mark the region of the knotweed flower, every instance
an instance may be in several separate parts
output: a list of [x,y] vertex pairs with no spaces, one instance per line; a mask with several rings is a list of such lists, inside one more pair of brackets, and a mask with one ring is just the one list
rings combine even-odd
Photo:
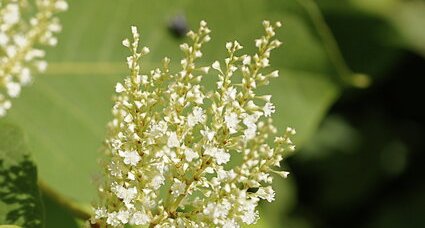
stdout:
[[269,79],[278,76],[278,72],[263,72],[269,65],[270,52],[282,44],[274,38],[276,28],[280,27],[280,23],[262,22],[267,33],[255,42],[259,52],[253,55],[240,55],[236,53],[243,47],[236,41],[225,44],[229,56],[222,62],[216,61],[210,65],[214,71],[207,76],[218,75],[216,90],[207,91],[200,83],[210,70],[210,66],[198,66],[195,61],[202,57],[201,47],[210,40],[209,31],[206,22],[202,21],[198,32],[189,32],[188,37],[193,41],[190,45],[185,43],[180,46],[185,56],[180,62],[181,70],[173,74],[170,69],[170,59],[165,58],[161,67],[144,74],[140,70],[139,59],[150,51],[145,46],[139,50],[139,34],[136,27],[132,27],[133,41],[127,39],[122,42],[133,53],[126,59],[131,74],[115,87],[116,94],[113,109],[113,119],[108,125],[109,131],[106,141],[106,153],[104,177],[99,188],[100,199],[91,222],[102,226],[122,227],[126,224],[137,225],[148,225],[152,227],[239,227],[243,224],[254,224],[258,218],[257,206],[260,200],[274,201],[275,193],[271,186],[273,173],[286,177],[288,172],[274,170],[280,165],[284,152],[294,150],[295,147],[290,138],[295,134],[295,129],[289,128],[279,137],[275,136],[277,131],[272,122],[271,115],[276,111],[269,95],[256,95],[256,87],[269,84]]
[[10,98],[18,97],[21,91],[21,87],[29,84],[32,80],[32,71],[42,72],[46,70],[47,64],[43,59],[46,52],[38,47],[43,45],[54,46],[57,44],[57,38],[53,35],[60,31],[61,27],[58,18],[54,16],[58,12],[66,10],[68,5],[64,0],[37,0],[33,1],[25,0],[0,0],[0,117],[5,116],[8,109],[10,109],[12,104]]

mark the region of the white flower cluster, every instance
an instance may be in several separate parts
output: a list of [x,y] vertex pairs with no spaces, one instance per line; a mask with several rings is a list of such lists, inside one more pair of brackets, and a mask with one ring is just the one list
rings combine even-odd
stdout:
[[[32,1],[26,0],[0,0],[0,118],[6,115],[7,110],[11,108],[11,103],[10,99],[19,96],[22,86],[28,85],[32,80],[32,71],[35,70],[39,72],[44,72],[48,64],[42,59],[45,55],[45,51],[36,47],[42,45],[55,46],[57,43],[57,38],[53,35],[61,30],[58,18],[53,15],[58,12],[66,10],[68,6],[65,0],[36,0]],[[35,7],[35,13],[32,12]]]
[[210,67],[196,65],[195,61],[202,56],[201,47],[211,39],[206,23],[202,20],[198,32],[189,32],[188,37],[193,41],[191,45],[185,43],[180,46],[185,56],[180,62],[182,69],[176,73],[171,73],[169,68],[170,60],[165,57],[162,67],[143,75],[140,70],[139,59],[150,51],[145,47],[138,49],[139,36],[136,27],[132,27],[133,41],[127,39],[122,42],[133,54],[127,58],[130,75],[115,87],[116,95],[113,110],[114,119],[109,124],[109,134],[106,141],[105,176],[99,188],[100,199],[91,222],[101,227],[122,227],[126,224],[156,227],[239,227],[243,224],[254,224],[258,218],[257,204],[261,200],[274,201],[275,193],[271,186],[273,173],[286,177],[289,172],[273,170],[282,162],[284,151],[293,151],[295,147],[290,138],[295,134],[295,129],[287,128],[284,134],[275,138],[276,130],[272,123],[271,115],[276,111],[269,95],[257,95],[254,90],[259,86],[268,84],[270,78],[278,77],[278,72],[262,73],[263,69],[269,66],[270,51],[282,44],[277,40],[273,39],[275,27],[280,27],[280,23],[263,22],[266,32],[256,43],[259,52],[251,56],[236,54],[242,47],[237,41],[226,43],[228,57],[221,63],[217,61],[210,65],[215,71],[211,74],[218,75],[217,90],[207,92],[200,84],[202,77],[208,74]]

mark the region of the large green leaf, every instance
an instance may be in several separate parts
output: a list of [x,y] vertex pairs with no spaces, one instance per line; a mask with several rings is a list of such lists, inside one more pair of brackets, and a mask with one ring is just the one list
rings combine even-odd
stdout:
[[75,0],[70,3],[70,10],[62,16],[62,20],[64,29],[60,36],[60,45],[56,48],[49,51],[50,69],[45,76],[38,77],[33,86],[24,90],[22,96],[15,102],[8,118],[20,124],[29,136],[29,143],[39,166],[41,178],[57,191],[82,202],[89,202],[95,198],[95,186],[92,182],[98,172],[97,161],[101,155],[99,152],[105,132],[105,125],[110,119],[111,100],[114,84],[126,76],[124,59],[128,54],[121,44],[121,40],[129,35],[129,25],[138,25],[142,35],[142,42],[151,48],[152,54],[145,58],[143,65],[147,69],[155,65],[166,55],[177,65],[181,56],[178,46],[183,41],[172,36],[167,30],[168,20],[175,15],[184,14],[187,18],[189,28],[196,28],[200,20],[205,19],[213,30],[212,41],[205,48],[203,61],[210,63],[225,56],[224,43],[229,40],[238,39],[250,53],[254,50],[253,40],[262,34],[262,19],[282,20],[285,26],[276,34],[284,43],[283,47],[276,51],[271,58],[272,65],[281,71],[281,78],[271,82],[271,87],[267,92],[272,94],[277,107],[276,122],[281,130],[288,125],[295,127],[299,133],[295,141],[300,145],[312,135],[327,109],[335,100],[339,93],[339,87],[335,80],[338,76],[334,66],[306,11],[299,5],[291,1],[228,1],[224,0],[212,1],[142,1],[123,0],[118,2],[98,0]]
[[[326,13],[337,14],[344,17],[350,17],[355,21],[357,25],[345,21],[344,28],[350,28],[352,36],[349,40],[365,43],[368,47],[368,53],[375,55],[380,51],[388,52],[388,46],[409,49],[425,57],[425,31],[423,23],[425,19],[425,1],[421,0],[413,0],[409,1],[399,0],[351,0],[347,1],[333,0],[323,0],[318,2]],[[355,28],[353,29],[353,25],[358,28],[361,24],[364,32],[367,29],[368,35],[364,37],[364,33]],[[379,38],[380,43],[371,43],[375,38]],[[375,61],[375,56],[371,56],[370,60]],[[380,22],[378,27],[376,22]],[[364,42],[364,38],[369,39]],[[375,49],[380,48],[380,50]]]
[[36,167],[29,157],[28,150],[22,132],[16,126],[0,121],[0,224],[18,225],[24,227],[42,227],[43,210],[37,183],[37,171]]
[[82,226],[78,226],[76,219],[75,219],[71,213],[62,207],[56,202],[47,196],[42,196],[45,210],[45,219],[44,223],[46,228],[58,228],[56,227],[65,228],[73,228],[84,227]]

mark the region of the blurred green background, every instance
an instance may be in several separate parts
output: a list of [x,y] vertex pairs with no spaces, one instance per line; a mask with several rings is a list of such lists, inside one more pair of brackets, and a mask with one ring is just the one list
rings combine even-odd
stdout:
[[[206,45],[201,63],[209,64],[225,57],[225,42],[236,39],[245,47],[243,52],[252,53],[254,49],[254,40],[262,34],[261,20],[281,20],[283,25],[276,35],[285,44],[271,55],[271,68],[280,70],[281,77],[273,81],[265,92],[272,94],[277,107],[275,121],[281,131],[288,125],[297,129],[296,143],[299,149],[285,160],[284,168],[291,171],[290,178],[284,180],[276,179],[277,201],[260,206],[261,218],[256,227],[425,227],[424,147],[425,129],[420,100],[425,73],[425,2],[418,0],[282,0],[151,1],[131,0],[112,1],[97,0],[69,0],[69,10],[60,16],[63,27],[58,46],[48,50],[49,69],[47,73],[36,78],[34,85],[25,89],[4,121],[19,126],[22,132],[9,140],[25,142],[38,169],[38,179],[44,183],[41,191],[44,213],[29,215],[42,221],[46,227],[78,227],[81,223],[46,193],[52,190],[83,205],[88,205],[96,199],[94,182],[98,178],[99,168],[97,162],[101,154],[99,150],[105,134],[106,124],[110,119],[111,100],[114,84],[126,76],[125,58],[128,54],[120,41],[130,35],[130,25],[138,25],[142,44],[150,47],[151,52],[142,62],[145,72],[157,66],[165,55],[177,66],[181,57],[178,45],[187,39],[173,33],[170,24],[184,18],[181,29],[196,29],[200,20],[206,20],[212,32],[212,41]],[[7,157],[7,150],[0,147],[1,156]],[[0,133],[9,134],[3,126]]]

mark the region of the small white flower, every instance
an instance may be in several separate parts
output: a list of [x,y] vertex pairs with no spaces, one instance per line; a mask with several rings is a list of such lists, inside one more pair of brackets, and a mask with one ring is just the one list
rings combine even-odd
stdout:
[[200,51],[196,51],[195,53],[195,57],[198,58],[202,57],[202,52]]
[[119,150],[121,148],[122,144],[123,144],[121,140],[115,139],[114,138],[111,142],[111,146],[116,150]]
[[205,74],[207,74],[209,71],[210,67],[201,67],[199,70],[203,72]]
[[32,79],[30,70],[27,68],[23,68],[20,75],[19,80],[20,78],[20,83],[25,86],[26,85],[27,85],[31,82],[31,78]]
[[243,65],[249,65],[251,62],[251,57],[246,55],[245,57],[244,55],[243,61]]
[[188,125],[191,127],[195,126],[196,124],[204,122],[206,117],[204,111],[199,107],[195,107],[193,110],[192,115],[191,113],[188,117]]
[[6,25],[12,25],[18,23],[20,18],[19,6],[16,4],[7,4],[3,14],[3,23]]
[[121,151],[119,152],[120,156],[124,158],[124,163],[128,165],[136,166],[137,165],[141,158],[137,151],[133,151],[127,152]]
[[127,64],[129,69],[131,69],[132,68],[135,61],[134,60],[133,56],[128,56],[127,59]]
[[294,129],[290,127],[289,126],[286,130],[286,132],[291,133],[289,134],[295,135],[296,133],[295,129]]
[[243,123],[249,128],[251,127],[255,127],[256,129],[256,123],[259,117],[259,114],[255,113],[256,114],[248,115],[243,119]]
[[139,211],[137,212],[135,212],[130,219],[130,224],[133,225],[144,225],[149,223],[150,221],[150,220],[149,216]]
[[165,178],[161,175],[157,175],[152,179],[151,184],[153,188],[154,189],[156,190],[157,189],[165,183]]
[[17,53],[17,48],[14,46],[11,45],[6,47],[6,52],[7,56],[11,58],[14,57]]
[[230,159],[230,154],[225,152],[224,149],[213,147],[207,147],[205,150],[204,154],[207,155],[208,155],[216,159],[217,164],[219,164],[219,165],[227,163]]
[[231,73],[235,72],[238,68],[235,66],[231,65],[229,68],[230,72],[233,72]]
[[180,143],[177,136],[176,132],[171,132],[168,137],[167,146],[170,148],[179,147],[180,145]]
[[256,39],[255,41],[255,45],[257,48],[261,48],[259,47],[261,46],[263,42],[262,39]]
[[[187,52],[189,49],[189,45],[186,43],[182,43],[184,44],[180,44],[180,48],[183,52]],[[182,62],[186,62],[186,59],[182,59]],[[182,63],[182,65],[184,65],[187,63]]]
[[10,97],[15,97],[19,96],[21,89],[21,85],[18,83],[13,82],[10,82],[6,83],[7,92]]
[[164,121],[160,121],[157,123],[152,123],[150,127],[150,133],[155,137],[161,136],[166,133],[168,126],[166,122]]
[[243,48],[242,44],[241,46],[240,44],[236,39],[234,42],[234,46],[236,50],[239,50]]
[[248,200],[244,200],[240,203],[242,203],[242,207],[244,210],[243,214],[241,219],[242,219],[243,222],[249,225],[249,224],[253,224],[257,221],[258,217],[258,211],[255,209],[257,205],[258,199],[256,198],[252,198]]
[[205,42],[209,42],[211,39],[212,38],[208,35],[206,35],[203,40]]
[[26,45],[28,41],[24,36],[20,35],[15,35],[13,38],[14,42],[17,46],[21,48]]
[[279,21],[276,22],[276,27],[278,27],[278,28],[282,26],[282,23]]
[[270,27],[270,26],[266,28],[266,31],[269,35],[274,36],[275,34],[273,27]]
[[129,115],[128,113],[124,119],[125,122],[128,123],[132,122],[133,121],[133,117],[129,112]]
[[5,33],[0,31],[0,46],[4,46],[3,47],[9,42],[9,38]]
[[229,219],[225,221],[223,225],[223,228],[238,228],[240,227],[236,222],[234,219]]
[[150,51],[151,50],[147,47],[143,47],[141,53],[144,54],[148,54]]
[[130,47],[130,41],[128,39],[124,39],[122,42],[122,45],[126,47]]
[[258,217],[258,212],[254,211],[247,211],[247,213],[246,211],[244,215],[243,213],[242,220],[243,222],[249,225],[252,224],[253,224],[257,221]]
[[139,37],[138,31],[136,26],[131,26],[131,31],[133,35],[133,37]]
[[52,47],[57,45],[58,41],[59,40],[55,37],[50,37],[47,42],[51,47],[52,45]]
[[273,71],[270,75],[271,77],[276,78],[279,76],[279,71],[277,70],[275,71]]
[[106,219],[107,224],[111,225],[112,226],[116,226],[120,225],[120,219],[119,221],[117,214],[118,216],[117,212],[111,212],[113,213],[109,213],[107,217],[107,221]]
[[268,58],[265,58],[261,59],[261,63],[260,61],[261,67],[265,67],[269,66],[269,59]]
[[203,136],[207,138],[208,141],[212,141],[215,135],[215,131],[209,130],[208,126],[207,128],[206,126],[205,130],[202,130],[200,131]]
[[33,49],[29,51],[25,57],[26,62],[27,61],[30,61],[34,59],[35,58],[43,58],[45,55],[45,51],[43,50],[37,49]]
[[226,48],[229,52],[230,51],[233,45],[231,42],[227,42],[226,44]]
[[200,158],[199,157],[199,155],[191,149],[190,148],[186,148],[184,152],[186,160],[189,162],[190,162],[194,159]]
[[230,102],[235,101],[236,97],[237,90],[233,87],[229,87],[227,91],[226,92],[225,98],[223,99],[227,102]]
[[108,215],[106,208],[102,207],[98,208],[95,211],[95,218],[98,219],[107,217]]
[[195,107],[193,110],[193,114],[198,123],[204,122],[205,120],[205,114],[202,108],[198,107]]
[[275,193],[271,186],[266,186],[268,187],[260,187],[256,193],[257,196],[258,194],[258,197],[267,200],[269,202],[271,202],[275,200]]
[[244,130],[244,136],[246,140],[248,140],[253,139],[256,135],[256,127],[254,126],[255,127],[250,127]]
[[1,104],[2,108],[4,108],[6,110],[10,109],[12,105],[12,103],[10,101],[6,100],[7,101],[3,102],[2,106]]
[[47,68],[47,64],[48,65],[46,61],[38,61],[36,64],[36,66],[39,72],[45,72]]
[[127,177],[129,180],[135,180],[135,176],[132,172],[128,172]]
[[258,107],[252,100],[250,101],[248,101],[246,105],[246,109],[249,110],[255,110],[259,109],[259,105]]
[[119,185],[115,187],[115,193],[117,196],[119,198],[123,200],[125,204],[128,204],[136,197],[137,193],[137,188],[135,187],[128,188],[128,189],[122,186]]
[[55,32],[60,32],[62,30],[62,26],[58,23],[56,22],[54,22],[49,25],[48,26],[49,31],[53,32],[57,33]]
[[118,93],[120,93],[124,91],[125,91],[125,87],[120,83],[117,83],[115,87],[115,91]]
[[264,113],[264,116],[267,117],[271,116],[271,114],[275,112],[275,107],[271,102],[267,102],[264,107],[263,109]]
[[216,203],[208,203],[206,207],[204,208],[203,212],[206,216],[207,215],[214,219],[213,220],[215,224],[219,222],[218,221],[226,217],[228,214],[231,207],[231,204],[225,201],[226,202]]
[[171,191],[172,195],[176,197],[180,195],[185,193],[186,189],[186,185],[185,183],[180,181],[179,179],[175,178],[174,177],[174,182],[171,188]]
[[126,210],[124,211],[118,211],[117,216],[116,215],[117,219],[118,219],[122,222],[120,223],[127,224],[130,216],[130,213]]
[[284,178],[287,178],[290,173],[291,172],[283,171],[274,171],[274,172]]
[[217,61],[216,61],[212,64],[212,68],[220,71],[221,70],[220,65],[221,64]]
[[224,116],[226,125],[228,128],[230,132],[230,134],[236,133],[239,121],[237,113],[231,112]]
[[111,162],[108,166],[108,170],[109,170],[111,175],[113,176],[120,177],[122,176],[121,169],[121,167],[114,162]]
[[58,10],[62,11],[66,11],[68,9],[68,5],[66,1],[62,0],[58,0],[55,4],[55,8]]

